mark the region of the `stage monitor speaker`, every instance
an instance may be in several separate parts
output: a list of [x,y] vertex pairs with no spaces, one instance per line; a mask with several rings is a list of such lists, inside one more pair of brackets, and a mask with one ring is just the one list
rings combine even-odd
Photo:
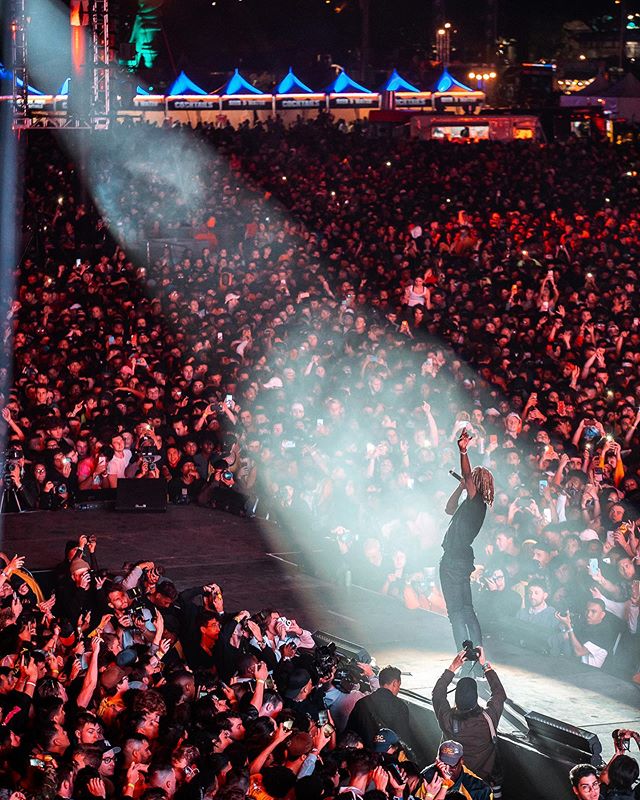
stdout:
[[561,749],[570,750],[583,755],[574,757],[575,762],[578,762],[580,757],[586,756],[593,766],[602,766],[602,746],[598,736],[592,732],[535,712],[529,712],[525,716],[531,739],[538,748],[545,743],[553,743],[551,746],[553,750]]
[[164,478],[152,479],[118,479],[115,510],[125,512],[165,512],[167,508],[167,482]]
[[359,645],[326,632],[318,630],[313,634],[313,638],[317,646],[324,646],[335,642],[336,648],[336,652],[343,657],[349,659],[354,659],[359,662],[366,663],[370,663],[372,659],[371,656],[365,648]]

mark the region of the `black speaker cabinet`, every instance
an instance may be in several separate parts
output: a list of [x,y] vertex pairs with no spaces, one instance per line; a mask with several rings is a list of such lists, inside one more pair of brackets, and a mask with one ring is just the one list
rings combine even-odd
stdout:
[[117,485],[115,510],[122,512],[167,512],[167,483],[165,479],[135,479],[119,479]]

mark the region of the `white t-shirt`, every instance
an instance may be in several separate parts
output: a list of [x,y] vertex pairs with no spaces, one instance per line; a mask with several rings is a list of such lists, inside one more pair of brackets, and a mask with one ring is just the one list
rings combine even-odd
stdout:
[[132,455],[131,451],[125,448],[122,455],[124,457],[118,457],[116,454],[109,462],[107,468],[107,475],[115,475],[119,479],[125,477],[125,471],[131,459]]

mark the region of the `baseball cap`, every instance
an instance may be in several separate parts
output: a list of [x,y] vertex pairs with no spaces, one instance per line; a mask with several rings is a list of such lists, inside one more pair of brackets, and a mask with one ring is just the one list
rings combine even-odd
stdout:
[[111,664],[100,676],[100,682],[103,687],[108,690],[114,689],[125,677],[129,675],[130,670],[122,668],[122,667],[116,664]]
[[374,752],[383,753],[387,751],[389,747],[399,743],[399,737],[394,731],[388,728],[380,728],[373,740],[372,748]]
[[297,668],[292,671],[289,678],[288,686],[284,694],[288,698],[294,698],[304,686],[306,686],[311,678],[310,672],[302,668]]
[[449,766],[453,766],[457,765],[463,755],[463,748],[461,744],[452,740],[447,740],[440,745],[438,752],[438,759]]
[[121,748],[112,744],[108,740],[104,739],[96,742],[95,747],[99,749],[102,755],[111,751],[115,754],[121,752]]

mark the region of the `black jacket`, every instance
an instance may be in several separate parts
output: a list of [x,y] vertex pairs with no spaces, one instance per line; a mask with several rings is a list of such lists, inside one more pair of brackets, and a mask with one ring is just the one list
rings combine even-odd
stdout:
[[412,743],[412,736],[408,706],[404,701],[396,697],[389,689],[382,687],[371,694],[360,699],[353,708],[348,721],[347,728],[359,734],[367,747],[371,747],[375,736],[381,727],[386,727],[394,731],[404,743],[410,747]]

